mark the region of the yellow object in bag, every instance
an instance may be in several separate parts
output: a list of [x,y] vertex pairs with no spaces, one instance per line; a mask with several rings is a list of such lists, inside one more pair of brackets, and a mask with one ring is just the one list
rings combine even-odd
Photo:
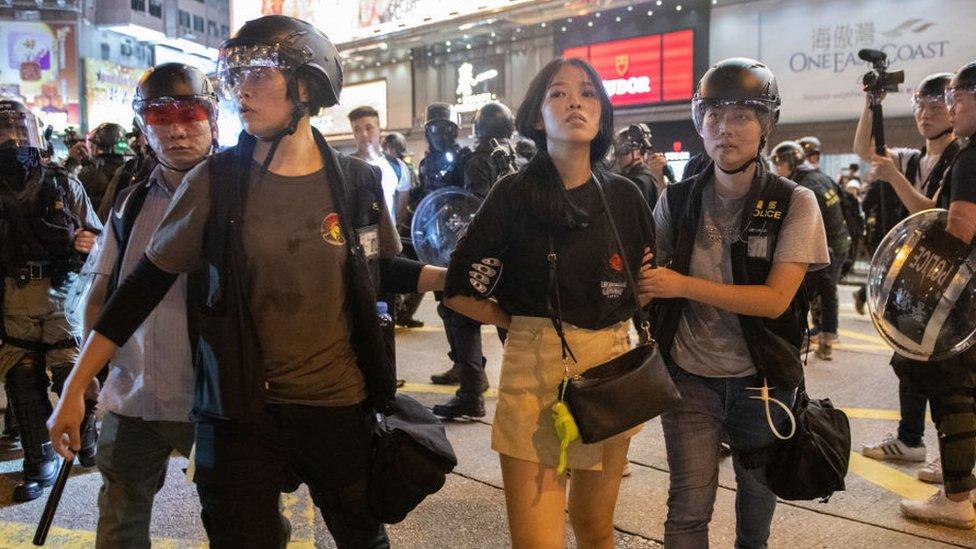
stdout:
[[[567,466],[567,453],[568,445],[573,441],[580,437],[578,427],[572,414],[565,402],[561,399],[552,405],[551,411],[555,429],[560,442],[560,451],[557,468],[557,473],[562,475],[565,471]],[[562,397],[568,378],[563,381],[560,393],[560,397]]]

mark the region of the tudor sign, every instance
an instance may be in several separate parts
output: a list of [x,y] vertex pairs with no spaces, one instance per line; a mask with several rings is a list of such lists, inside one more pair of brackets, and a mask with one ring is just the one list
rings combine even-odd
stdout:
[[668,33],[587,45],[563,50],[563,57],[577,57],[589,60],[600,75],[614,106],[628,106],[687,100],[691,99],[693,82],[693,30],[689,29]]

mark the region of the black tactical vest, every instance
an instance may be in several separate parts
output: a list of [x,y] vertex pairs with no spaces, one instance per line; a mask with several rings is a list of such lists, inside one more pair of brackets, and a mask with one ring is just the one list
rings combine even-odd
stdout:
[[[757,171],[753,184],[760,186],[753,207],[746,211],[742,221],[743,239],[731,245],[733,283],[737,285],[764,285],[771,269],[777,238],[788,211],[796,183],[769,173],[761,166]],[[739,315],[740,325],[753,362],[758,371],[767,377],[771,386],[796,387],[802,383],[803,377],[800,349],[806,326],[807,303],[802,291],[798,291],[785,312],[776,319]],[[696,237],[701,222],[702,190],[714,177],[714,164],[709,164],[701,174],[668,187],[667,200],[672,220],[674,249],[671,268],[682,274],[688,275]],[[659,300],[656,308],[655,337],[666,360],[673,362],[670,353],[686,301],[682,299]],[[758,253],[757,249],[765,249],[765,253]]]

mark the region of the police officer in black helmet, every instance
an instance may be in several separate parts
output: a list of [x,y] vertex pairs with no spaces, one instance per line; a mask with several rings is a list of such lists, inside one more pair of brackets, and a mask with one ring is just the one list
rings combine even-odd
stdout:
[[[97,321],[77,367],[99,369],[151,311],[181,273],[187,273],[188,308],[196,372],[193,415],[196,422],[195,479],[202,504],[202,519],[213,547],[284,547],[291,528],[279,513],[280,491],[305,481],[339,548],[389,547],[385,530],[369,510],[366,489],[372,448],[370,419],[375,411],[390,413],[396,382],[391,335],[377,322],[376,292],[429,291],[443,286],[443,273],[397,257],[400,245],[383,197],[379,170],[360,160],[339,154],[309,122],[310,116],[338,102],[342,84],[341,58],[330,40],[308,22],[272,14],[248,22],[220,49],[218,73],[224,93],[233,100],[244,128],[236,147],[217,153],[188,173],[141,261],[116,290]],[[65,440],[55,446],[61,455],[71,455]]]
[[[27,501],[40,497],[43,487],[53,484],[57,472],[56,458],[43,425],[52,411],[47,390],[49,383],[45,368],[51,371],[54,391],[59,394],[78,352],[78,335],[65,318],[64,304],[68,291],[102,227],[81,185],[59,166],[41,163],[40,151],[45,149],[38,120],[20,101],[3,98],[0,102],[0,270],[3,276],[2,323],[0,327],[0,369],[19,428],[24,454],[24,481],[14,489],[14,501]],[[80,462],[93,467],[97,434],[95,429],[94,400],[84,402]]]
[[89,140],[93,148],[93,162],[89,165],[82,168],[78,175],[79,179],[89,196],[91,202],[96,209],[100,206],[107,189],[119,168],[124,164],[125,159],[122,153],[127,149],[125,129],[121,125],[114,123],[102,123],[93,131]]
[[[471,152],[467,147],[461,148],[457,142],[460,121],[459,116],[452,106],[446,103],[433,103],[427,107],[424,122],[425,137],[428,143],[428,149],[419,166],[419,174],[421,186],[421,195],[425,195],[438,189],[451,186],[464,187],[464,164]],[[421,196],[414,201],[419,203]]]
[[694,122],[712,162],[699,174],[667,188],[654,210],[658,263],[671,266],[653,269],[646,287],[658,302],[654,336],[683,401],[661,416],[671,474],[664,538],[666,547],[708,547],[708,532],[717,490],[718,447],[724,432],[729,438],[738,489],[736,493],[736,547],[766,547],[777,498],[767,486],[764,466],[747,461],[752,454],[772,448],[779,438],[791,437],[790,418],[784,410],[792,405],[804,377],[800,354],[806,311],[803,296],[797,292],[808,269],[826,265],[829,259],[822,219],[813,192],[768,172],[760,154],[779,116],[780,98],[774,74],[760,61],[736,57],[717,63],[702,76],[692,105]]
[[842,209],[840,191],[830,178],[815,168],[809,160],[809,155],[799,142],[785,141],[773,148],[771,159],[776,173],[809,189],[816,195],[821,216],[824,221],[830,255],[830,267],[809,272],[805,278],[805,285],[811,299],[820,298],[820,310],[817,324],[821,331],[817,342],[816,357],[825,360],[832,360],[832,345],[838,334],[839,307],[837,289],[842,267],[851,248],[851,239]]
[[516,171],[515,162],[515,153],[510,141],[514,130],[514,117],[510,109],[501,102],[489,102],[477,111],[474,121],[474,129],[478,144],[464,166],[464,184],[467,189],[480,198],[484,198],[490,189],[500,177]]

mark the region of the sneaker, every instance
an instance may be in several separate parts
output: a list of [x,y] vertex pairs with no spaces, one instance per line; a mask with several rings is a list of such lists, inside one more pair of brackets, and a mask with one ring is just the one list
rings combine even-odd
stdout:
[[943,476],[941,464],[941,458],[936,458],[917,471],[917,477],[922,481],[935,484],[943,484]]
[[855,310],[858,314],[864,316],[865,312],[866,299],[859,289],[853,293],[853,301]]
[[861,453],[866,457],[879,460],[890,460],[914,462],[925,462],[927,455],[926,448],[924,444],[917,447],[911,447],[898,439],[889,432],[880,443],[873,445],[866,445],[862,447]]
[[946,497],[944,491],[940,490],[928,499],[923,501],[902,500],[900,506],[902,514],[909,519],[938,524],[961,529],[973,529],[976,524],[976,514],[970,499],[959,502],[952,501]]

